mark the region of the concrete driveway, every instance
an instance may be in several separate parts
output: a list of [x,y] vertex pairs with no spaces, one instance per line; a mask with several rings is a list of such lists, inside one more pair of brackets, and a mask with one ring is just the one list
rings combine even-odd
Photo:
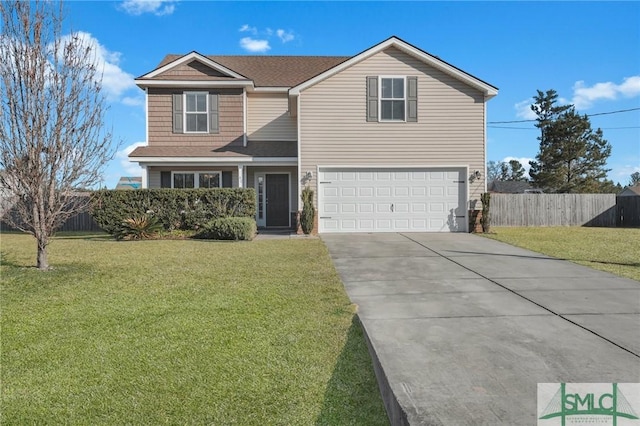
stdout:
[[471,234],[328,234],[322,235],[351,300],[358,305],[358,313],[368,338],[382,394],[393,424],[430,425],[535,425],[537,417],[537,383],[640,382],[640,282],[618,277]]

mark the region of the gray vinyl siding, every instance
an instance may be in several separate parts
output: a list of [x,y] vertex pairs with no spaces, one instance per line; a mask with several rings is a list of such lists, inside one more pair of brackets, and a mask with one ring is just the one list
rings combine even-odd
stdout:
[[191,171],[195,172],[214,171],[232,171],[232,187],[238,187],[238,171],[237,167],[222,166],[223,167],[213,164],[209,166],[186,167],[176,166],[149,167],[148,170],[149,177],[148,184],[148,188],[152,189],[157,188],[161,188],[161,171]]
[[244,132],[243,115],[243,100],[242,89],[214,89],[216,90],[197,88],[190,89],[186,91],[202,91],[218,94],[219,122],[219,128],[217,133],[173,133],[173,119],[172,94],[177,93],[182,93],[183,89],[148,88],[148,97],[149,146],[209,146],[213,148],[230,144],[237,145],[242,145]]
[[[395,48],[389,48],[303,91],[300,97],[300,138],[301,174],[311,170],[315,179],[310,184],[316,188],[317,166],[329,165],[448,166],[469,166],[470,171],[481,170],[482,178],[469,185],[470,200],[476,200],[484,190],[485,151],[484,128],[484,97],[481,92]],[[381,75],[418,76],[417,122],[367,122],[367,77]]]
[[295,117],[291,117],[288,112],[288,96],[286,93],[270,94],[259,94],[253,93],[247,96],[247,131],[249,140],[266,141],[293,141],[297,140],[297,125]]

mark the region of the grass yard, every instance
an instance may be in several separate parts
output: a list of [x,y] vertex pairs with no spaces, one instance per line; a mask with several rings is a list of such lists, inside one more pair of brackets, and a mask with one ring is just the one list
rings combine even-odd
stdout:
[[50,246],[49,260],[55,270],[44,273],[35,270],[35,242],[30,236],[4,233],[1,237],[1,424],[144,424],[309,425],[388,424],[360,325],[321,240],[275,240],[240,243],[183,240],[169,241],[116,242],[103,235],[69,235],[57,237]]
[[548,255],[572,261],[576,263],[625,277],[640,281],[640,228],[602,228],[580,227],[492,227],[492,234],[482,234],[488,237]]

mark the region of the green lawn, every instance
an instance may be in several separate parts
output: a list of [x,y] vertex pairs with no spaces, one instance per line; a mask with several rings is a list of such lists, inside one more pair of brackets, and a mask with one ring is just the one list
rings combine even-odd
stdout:
[[360,326],[322,241],[309,239],[259,241],[240,243],[183,240],[169,241],[116,242],[104,236],[72,235],[57,237],[50,246],[50,262],[55,270],[43,273],[35,270],[35,241],[29,236],[4,233],[1,237],[2,260],[1,315],[1,424],[148,424],[307,425],[388,424]]
[[602,228],[580,227],[491,227],[492,234],[482,234],[488,237],[521,247],[552,256],[568,260],[597,269],[640,281],[640,228]]

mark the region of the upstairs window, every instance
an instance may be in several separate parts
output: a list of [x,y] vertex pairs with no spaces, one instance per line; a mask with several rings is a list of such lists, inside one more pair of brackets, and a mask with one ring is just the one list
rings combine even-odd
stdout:
[[418,76],[366,76],[366,122],[418,122]]
[[186,132],[206,133],[209,131],[208,122],[208,104],[207,100],[208,94],[204,92],[185,92],[185,126]]
[[208,133],[215,134],[219,133],[219,95],[214,93],[200,92],[181,92],[172,94],[172,129],[173,133]]
[[380,77],[380,111],[381,113],[380,120],[385,121],[405,121],[405,77],[393,78]]

